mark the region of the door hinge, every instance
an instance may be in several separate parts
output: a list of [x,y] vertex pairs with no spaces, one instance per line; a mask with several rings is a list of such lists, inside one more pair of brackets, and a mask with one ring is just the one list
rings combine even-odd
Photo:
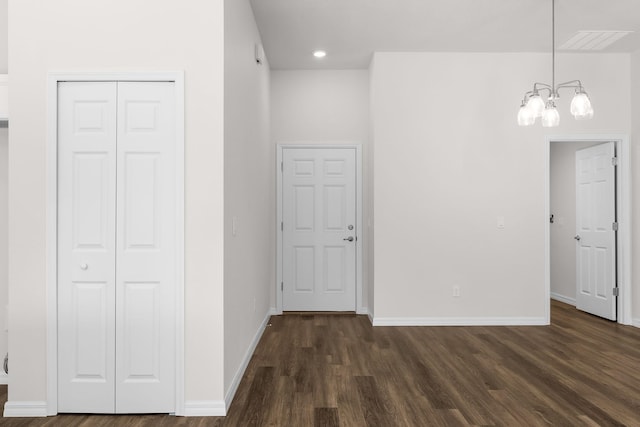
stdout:
[[613,296],[618,297],[619,295],[619,289],[618,287],[614,287],[613,290]]
[[617,222],[613,222],[612,225],[613,232],[614,231],[618,231],[619,226]]
[[281,291],[283,291],[283,282],[281,282]]
[[283,172],[283,162],[281,162],[281,172]]
[[281,222],[281,231],[283,231],[283,222]]
[[613,157],[612,160],[612,165],[614,166],[618,166],[618,159],[617,157]]

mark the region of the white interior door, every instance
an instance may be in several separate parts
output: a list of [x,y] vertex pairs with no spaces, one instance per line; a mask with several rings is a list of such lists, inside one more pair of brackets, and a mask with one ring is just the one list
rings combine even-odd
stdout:
[[116,82],[88,83],[59,83],[58,106],[58,364],[58,411],[64,412],[115,413],[115,298],[116,236],[115,232],[116,184]]
[[59,84],[58,107],[58,411],[89,413],[166,413],[175,411],[176,233],[175,103],[174,84],[170,82],[68,82]]
[[282,291],[284,311],[356,311],[356,240],[357,236],[356,211],[356,157],[354,148],[311,148],[283,148],[283,178],[282,182],[283,226],[283,282]]
[[576,151],[576,238],[577,282],[576,305],[578,309],[612,320],[616,320],[616,308],[617,298],[613,295],[616,284],[616,236],[614,224],[616,220],[615,205],[615,167],[612,160],[615,156],[615,146],[612,142]]
[[174,84],[165,82],[120,82],[118,86],[117,171],[117,185],[116,318],[116,413],[160,413],[173,412],[175,404],[175,356],[176,246],[175,223],[176,214],[175,121]]

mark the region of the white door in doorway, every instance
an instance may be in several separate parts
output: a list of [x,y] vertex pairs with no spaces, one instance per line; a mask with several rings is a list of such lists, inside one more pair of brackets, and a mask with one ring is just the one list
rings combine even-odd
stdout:
[[173,82],[60,82],[58,91],[58,411],[88,413],[167,413],[175,411],[176,235],[176,181],[175,92]]
[[616,284],[616,247],[615,168],[613,160],[615,156],[615,144],[611,142],[576,151],[576,238],[577,285],[576,304],[578,309],[612,320],[616,320],[616,308],[617,298],[613,295]]
[[356,243],[357,235],[356,212],[356,150],[352,148],[311,148],[284,148],[282,172],[283,244],[283,281],[282,294],[284,311],[356,311]]

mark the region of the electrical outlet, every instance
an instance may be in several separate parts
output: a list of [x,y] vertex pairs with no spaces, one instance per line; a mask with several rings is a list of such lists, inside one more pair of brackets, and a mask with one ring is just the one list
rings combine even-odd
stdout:
[[457,286],[453,286],[453,297],[460,297],[460,286],[459,286],[455,285]]

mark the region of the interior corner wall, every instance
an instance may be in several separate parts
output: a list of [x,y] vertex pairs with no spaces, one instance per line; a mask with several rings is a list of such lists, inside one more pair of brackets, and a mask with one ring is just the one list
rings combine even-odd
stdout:
[[[372,193],[370,163],[371,155],[369,139],[369,74],[367,70],[271,70],[271,137],[274,144],[272,148],[275,153],[277,144],[361,144],[363,159],[363,223],[360,229],[363,240],[363,307],[357,307],[361,311],[367,311],[369,272],[371,267],[369,250],[371,246],[369,233],[373,218],[369,200]],[[271,305],[275,307],[275,287],[273,288]],[[274,161],[272,168],[277,168]]]
[[9,380],[9,402],[47,402],[46,350],[47,346],[46,230],[47,76],[50,71],[185,71],[185,396],[187,401],[206,402],[210,407],[224,400],[223,373],[223,184],[223,83],[224,14],[222,1],[192,0],[189,5],[171,0],[144,1],[140,0],[69,0],[63,1],[9,0],[9,58],[11,77],[9,88],[11,124],[9,140],[9,346],[11,353],[11,374]]
[[631,81],[631,96],[632,102],[631,106],[632,114],[631,151],[632,193],[633,194],[632,211],[632,297],[633,300],[632,307],[633,324],[640,328],[640,213],[640,175],[640,50],[631,55],[631,65],[630,69]]
[[261,43],[260,35],[248,0],[225,0],[225,87],[224,148],[225,182],[224,189],[225,222],[224,325],[225,393],[228,404],[240,381],[245,367],[262,332],[271,310],[271,297],[275,284],[275,161],[275,151],[270,141],[270,73],[268,61],[258,64],[255,59],[254,45]]
[[550,239],[551,297],[558,300],[576,306],[576,243],[574,239],[576,232],[576,193],[575,154],[577,150],[594,146],[600,143],[572,141],[570,142],[552,142],[550,149],[550,213],[555,217],[550,225]]
[[[550,64],[548,54],[518,53],[376,53],[372,68],[372,113],[375,119],[373,139],[374,148],[375,274],[375,324],[540,324],[545,322],[548,303],[545,284],[545,182],[547,173],[545,136],[611,133],[628,134],[631,128],[630,103],[630,62],[628,54],[557,55],[557,82],[580,78],[587,88],[596,109],[594,120],[577,122],[569,114],[570,96],[560,99],[561,126],[545,130],[539,125],[523,128],[517,126],[516,117],[521,97],[535,81],[548,81]],[[460,288],[460,297],[453,297],[454,286]]]
[[[3,360],[8,351],[7,315],[8,295],[8,216],[8,130],[5,128],[0,128],[0,360]],[[6,383],[6,377],[3,369],[0,368],[0,384]]]
[[375,133],[375,114],[373,110],[373,105],[375,105],[375,91],[373,87],[373,83],[372,74],[375,67],[375,56],[373,56],[368,69],[368,78],[369,102],[368,109],[369,115],[368,119],[369,125],[369,135],[368,152],[365,175],[368,184],[367,189],[367,206],[368,216],[366,220],[368,232],[368,238],[366,243],[367,255],[366,271],[368,296],[367,300],[368,314],[371,320],[375,315],[374,311],[375,305],[375,263],[373,262],[375,258],[375,220],[374,197],[374,189],[375,185],[374,178],[374,169],[375,147],[373,140]]
[[[8,350],[8,335],[6,331],[6,312],[8,301],[8,220],[7,216],[8,212],[8,128],[0,128],[0,359],[3,359]],[[0,0],[0,74],[7,74],[8,66],[7,41],[8,34],[7,25],[8,4],[6,0]],[[4,371],[0,368],[0,384],[7,381],[4,377]]]
[[8,73],[8,0],[0,0],[0,74],[4,74]]

